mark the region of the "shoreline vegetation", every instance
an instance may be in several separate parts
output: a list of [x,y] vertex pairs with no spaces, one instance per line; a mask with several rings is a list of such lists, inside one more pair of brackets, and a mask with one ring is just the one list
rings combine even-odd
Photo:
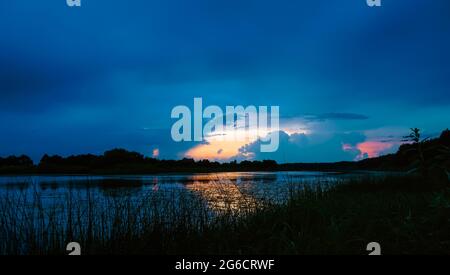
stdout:
[[450,144],[450,130],[444,130],[439,138],[420,141],[420,132],[418,140],[409,135],[411,143],[402,144],[397,153],[358,161],[347,161],[332,163],[293,163],[279,164],[273,160],[232,162],[224,163],[214,162],[207,160],[196,161],[192,159],[172,160],[162,160],[146,157],[139,153],[120,149],[116,149],[106,152],[100,156],[90,154],[65,157],[44,155],[36,166],[28,156],[12,156],[5,158],[0,158],[0,174],[6,175],[37,174],[66,174],[99,175],[177,173],[231,172],[288,171],[327,171],[340,172],[364,170],[385,171],[410,171],[418,166],[418,162],[422,162],[426,159],[437,163],[447,170],[450,170],[450,159],[448,155]]
[[280,169],[313,171],[325,168],[347,171],[354,169],[404,171],[399,175],[369,176],[343,179],[328,185],[318,182],[287,182],[290,187],[285,201],[276,203],[269,200],[255,200],[239,202],[239,210],[229,203],[225,194],[216,197],[222,209],[212,212],[210,205],[195,192],[141,192],[138,197],[125,196],[96,197],[90,193],[89,188],[78,193],[70,190],[55,204],[49,207],[37,187],[31,196],[20,192],[0,192],[0,255],[30,254],[35,255],[64,254],[67,243],[75,241],[80,243],[84,254],[235,255],[370,254],[366,249],[367,244],[374,242],[381,244],[382,254],[450,254],[450,186],[449,179],[450,157],[450,131],[444,131],[438,139],[421,140],[419,129],[412,129],[411,143],[403,145],[396,154],[357,162],[333,164],[278,164],[272,161],[232,163],[222,164],[189,160],[173,161],[163,161],[145,158],[140,154],[119,150],[109,151],[102,156],[44,157],[36,167],[23,158],[6,160],[11,164],[28,165],[40,173],[97,172],[103,167],[110,167],[108,171],[120,173],[142,171],[154,171],[174,165],[170,169],[193,172],[191,168],[204,169],[225,169],[268,171]]
[[252,204],[250,208],[236,212],[232,206],[225,203],[219,215],[212,215],[206,203],[198,197],[188,193],[171,194],[162,203],[155,193],[144,193],[136,200],[126,197],[115,197],[100,199],[93,196],[83,198],[71,193],[59,204],[52,207],[44,207],[44,199],[37,193],[31,197],[15,194],[0,197],[0,235],[4,239],[0,244],[0,254],[13,255],[22,254],[40,255],[65,254],[65,246],[74,240],[81,244],[83,255],[108,254],[208,255],[251,255],[356,254],[367,255],[366,247],[369,242],[381,243],[382,254],[450,254],[450,188],[445,185],[430,184],[424,179],[416,176],[402,177],[389,176],[384,178],[366,178],[346,180],[332,186],[305,185],[301,188],[294,184],[285,203],[274,204],[267,201]]

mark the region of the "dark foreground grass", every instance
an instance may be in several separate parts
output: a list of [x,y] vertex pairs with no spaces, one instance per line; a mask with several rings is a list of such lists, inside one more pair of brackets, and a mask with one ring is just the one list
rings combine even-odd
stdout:
[[[450,254],[450,193],[448,189],[426,186],[427,183],[422,180],[410,178],[389,178],[349,182],[327,190],[317,189],[306,189],[294,192],[288,202],[283,205],[267,207],[243,218],[220,222],[200,232],[185,232],[180,236],[176,233],[172,236],[180,237],[163,250],[164,253],[205,254],[367,254],[366,247],[369,242],[380,242],[384,254]],[[156,252],[142,248],[144,252]]]
[[[424,179],[396,177],[358,180],[342,183],[330,188],[306,188],[291,192],[289,200],[282,205],[260,204],[255,210],[238,213],[229,211],[217,216],[210,215],[205,204],[192,198],[177,198],[163,207],[148,197],[140,204],[112,201],[107,204],[94,202],[85,209],[79,209],[63,215],[67,222],[59,223],[49,220],[63,219],[61,215],[42,210],[35,212],[29,225],[36,224],[33,228],[14,229],[18,225],[11,225],[13,212],[3,203],[3,213],[0,219],[0,231],[10,237],[0,246],[2,254],[61,254],[68,240],[81,242],[84,254],[281,254],[368,254],[366,247],[369,242],[377,242],[381,244],[383,254],[450,254],[450,192],[447,186],[431,186]],[[24,246],[23,242],[33,243]]]

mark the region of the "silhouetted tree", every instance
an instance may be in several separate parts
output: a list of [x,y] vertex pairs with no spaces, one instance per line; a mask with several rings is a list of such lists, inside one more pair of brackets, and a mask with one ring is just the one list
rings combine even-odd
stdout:
[[404,137],[413,142],[412,147],[407,147],[399,148],[405,153],[412,151],[416,152],[416,167],[409,172],[415,172],[420,174],[424,179],[439,183],[443,181],[448,181],[448,164],[450,157],[450,151],[446,144],[449,138],[449,131],[447,130],[443,132],[438,139],[431,140],[428,138],[422,139],[420,131],[418,128],[411,128],[411,135]]
[[122,149],[113,149],[115,150],[106,151],[104,154],[104,161],[108,164],[131,164],[142,163],[144,160],[144,156],[136,152],[130,152],[126,150]]
[[450,131],[449,129],[445,129],[447,130],[443,131],[439,138],[442,145],[447,146],[447,147],[450,146]]
[[21,167],[33,166],[33,162],[28,156],[22,155],[18,157],[14,156],[10,156],[6,158],[0,158],[0,166],[23,166]]
[[405,137],[405,138],[410,140],[410,141],[414,142],[415,148],[414,150],[416,150],[419,162],[419,166],[418,168],[421,173],[425,176],[427,176],[427,170],[425,164],[425,159],[423,150],[422,146],[425,140],[421,140],[421,132],[419,128],[411,128],[411,132],[410,135]]

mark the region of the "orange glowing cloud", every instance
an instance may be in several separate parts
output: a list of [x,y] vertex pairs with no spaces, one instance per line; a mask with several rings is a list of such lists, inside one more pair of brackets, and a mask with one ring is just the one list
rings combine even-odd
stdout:
[[[216,135],[205,137],[207,143],[201,144],[194,147],[187,151],[183,156],[197,160],[201,160],[205,159],[212,160],[228,160],[237,156],[241,156],[250,159],[255,155],[252,153],[243,153],[239,151],[244,146],[256,141],[261,137],[266,137],[271,132],[269,128],[252,128],[254,129],[237,130],[235,129],[221,132]],[[307,130],[297,130],[292,128],[281,130],[289,134],[307,133]]]
[[380,155],[393,147],[394,145],[393,143],[374,141],[369,141],[357,144],[356,148],[361,152],[359,156],[356,158],[360,159],[367,158],[365,157],[371,158],[380,156]]
[[342,147],[343,150],[346,151],[350,151],[356,149],[350,144],[343,144]]
[[239,153],[240,148],[247,144],[247,141],[228,141],[212,140],[206,144],[202,144],[195,147],[186,152],[185,156],[197,160],[207,159],[212,160],[225,160],[231,158],[235,156]]
[[152,157],[154,158],[158,158],[160,154],[160,152],[158,148],[155,148],[152,153]]

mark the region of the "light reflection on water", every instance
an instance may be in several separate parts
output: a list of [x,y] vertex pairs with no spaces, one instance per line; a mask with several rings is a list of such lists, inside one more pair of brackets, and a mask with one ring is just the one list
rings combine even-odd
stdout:
[[183,192],[192,193],[204,200],[212,211],[218,211],[226,209],[231,210],[247,209],[262,201],[279,202],[286,198],[290,187],[302,184],[316,184],[320,183],[331,184],[340,179],[355,175],[320,172],[233,172],[231,173],[212,173],[204,174],[160,175],[106,176],[14,176],[0,177],[0,195],[21,193],[31,197],[38,193],[45,203],[51,205],[55,201],[65,201],[68,193],[75,193],[83,200],[87,196],[94,197],[100,200],[115,197],[138,198],[147,193],[161,194],[161,201],[168,194],[175,192]]
[[345,174],[310,172],[275,172],[271,173],[225,173],[135,176],[16,176],[0,177],[0,254],[10,251],[10,245],[16,245],[15,252],[25,254],[34,248],[29,245],[37,245],[44,248],[56,239],[56,243],[64,244],[66,238],[87,241],[92,239],[105,241],[126,235],[137,235],[154,230],[171,230],[184,227],[201,229],[207,224],[215,224],[217,218],[238,218],[265,205],[286,201],[290,190],[316,184],[332,185],[341,180],[358,176],[354,174]]
[[224,174],[219,177],[216,175],[194,175],[192,178],[193,182],[185,186],[186,188],[200,195],[208,204],[209,208],[216,212],[231,210],[234,211],[238,211],[242,209],[250,209],[258,203],[258,200],[250,193],[243,189],[241,185],[241,177],[231,174]]

